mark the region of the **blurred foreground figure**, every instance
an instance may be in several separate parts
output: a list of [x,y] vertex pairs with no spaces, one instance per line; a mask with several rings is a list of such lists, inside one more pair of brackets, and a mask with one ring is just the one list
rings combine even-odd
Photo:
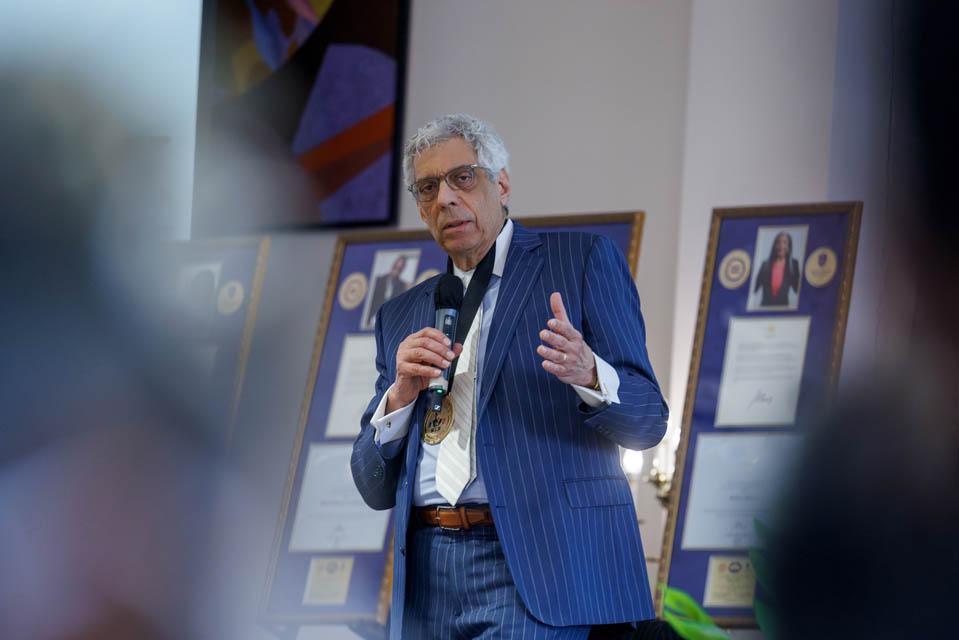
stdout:
[[0,319],[0,404],[4,415],[0,429],[0,638],[7,640],[230,637],[211,632],[213,603],[209,566],[214,491],[224,474],[218,452],[204,428],[203,407],[190,396],[191,371],[171,358],[175,337],[159,331],[162,322],[150,320],[156,290],[135,213],[110,207],[110,176],[121,159],[125,132],[86,96],[57,77],[0,72],[0,243],[2,310]]
[[885,293],[903,304],[915,303],[911,326],[901,328],[895,337],[903,352],[898,361],[856,381],[855,386],[813,434],[783,522],[778,523],[782,538],[774,556],[775,595],[783,639],[880,638],[955,638],[955,601],[959,586],[959,401],[959,264],[956,260],[959,230],[952,190],[959,104],[950,81],[957,66],[958,43],[952,32],[959,17],[956,4],[924,2],[907,7],[907,64],[917,148],[916,208],[902,213],[899,237],[906,238],[901,256],[891,256],[901,268],[908,291],[893,283]]

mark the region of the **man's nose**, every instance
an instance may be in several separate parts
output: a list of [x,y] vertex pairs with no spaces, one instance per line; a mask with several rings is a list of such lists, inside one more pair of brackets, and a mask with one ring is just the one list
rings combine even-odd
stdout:
[[439,189],[437,199],[439,205],[445,207],[460,203],[460,192],[450,187],[448,183],[445,180],[441,180],[439,184]]

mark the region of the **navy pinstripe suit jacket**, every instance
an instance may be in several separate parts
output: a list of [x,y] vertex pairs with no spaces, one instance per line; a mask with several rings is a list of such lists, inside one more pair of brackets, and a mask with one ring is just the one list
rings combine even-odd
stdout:
[[[617,444],[634,450],[655,446],[664,435],[668,411],[648,359],[639,298],[622,252],[606,237],[580,233],[534,233],[516,223],[490,331],[478,403],[477,452],[495,522],[510,572],[526,607],[538,620],[557,626],[602,624],[648,619],[654,616],[636,517],[628,484],[620,465]],[[399,343],[411,333],[433,323],[436,277],[426,281],[382,305],[376,323],[378,381],[353,449],[352,472],[360,493],[373,509],[394,509],[394,562],[391,637],[397,637],[403,624],[406,540],[425,403],[425,393],[417,400],[402,454],[385,460],[375,445],[370,417],[395,376],[395,358]],[[619,404],[593,409],[581,402],[573,389],[545,371],[535,350],[540,341],[538,334],[552,315],[548,298],[553,291],[561,291],[571,322],[583,332],[587,345],[615,368],[620,378]]]

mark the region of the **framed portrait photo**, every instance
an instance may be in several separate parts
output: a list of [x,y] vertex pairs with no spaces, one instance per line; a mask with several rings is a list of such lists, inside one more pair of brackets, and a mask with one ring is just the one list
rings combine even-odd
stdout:
[[793,225],[789,226],[762,226],[757,230],[755,251],[752,263],[754,267],[750,284],[750,291],[747,303],[747,311],[794,310],[798,308],[808,231],[808,225]]
[[389,249],[377,251],[374,255],[372,268],[369,278],[369,290],[365,302],[361,328],[365,330],[372,330],[375,325],[376,314],[382,304],[407,290],[416,282],[420,253],[419,249]]

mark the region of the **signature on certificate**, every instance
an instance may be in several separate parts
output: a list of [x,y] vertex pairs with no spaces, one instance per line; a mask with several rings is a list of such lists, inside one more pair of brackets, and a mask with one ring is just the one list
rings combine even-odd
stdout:
[[757,404],[772,404],[773,400],[773,396],[762,389],[758,389],[755,395],[750,402],[747,408],[751,408]]

